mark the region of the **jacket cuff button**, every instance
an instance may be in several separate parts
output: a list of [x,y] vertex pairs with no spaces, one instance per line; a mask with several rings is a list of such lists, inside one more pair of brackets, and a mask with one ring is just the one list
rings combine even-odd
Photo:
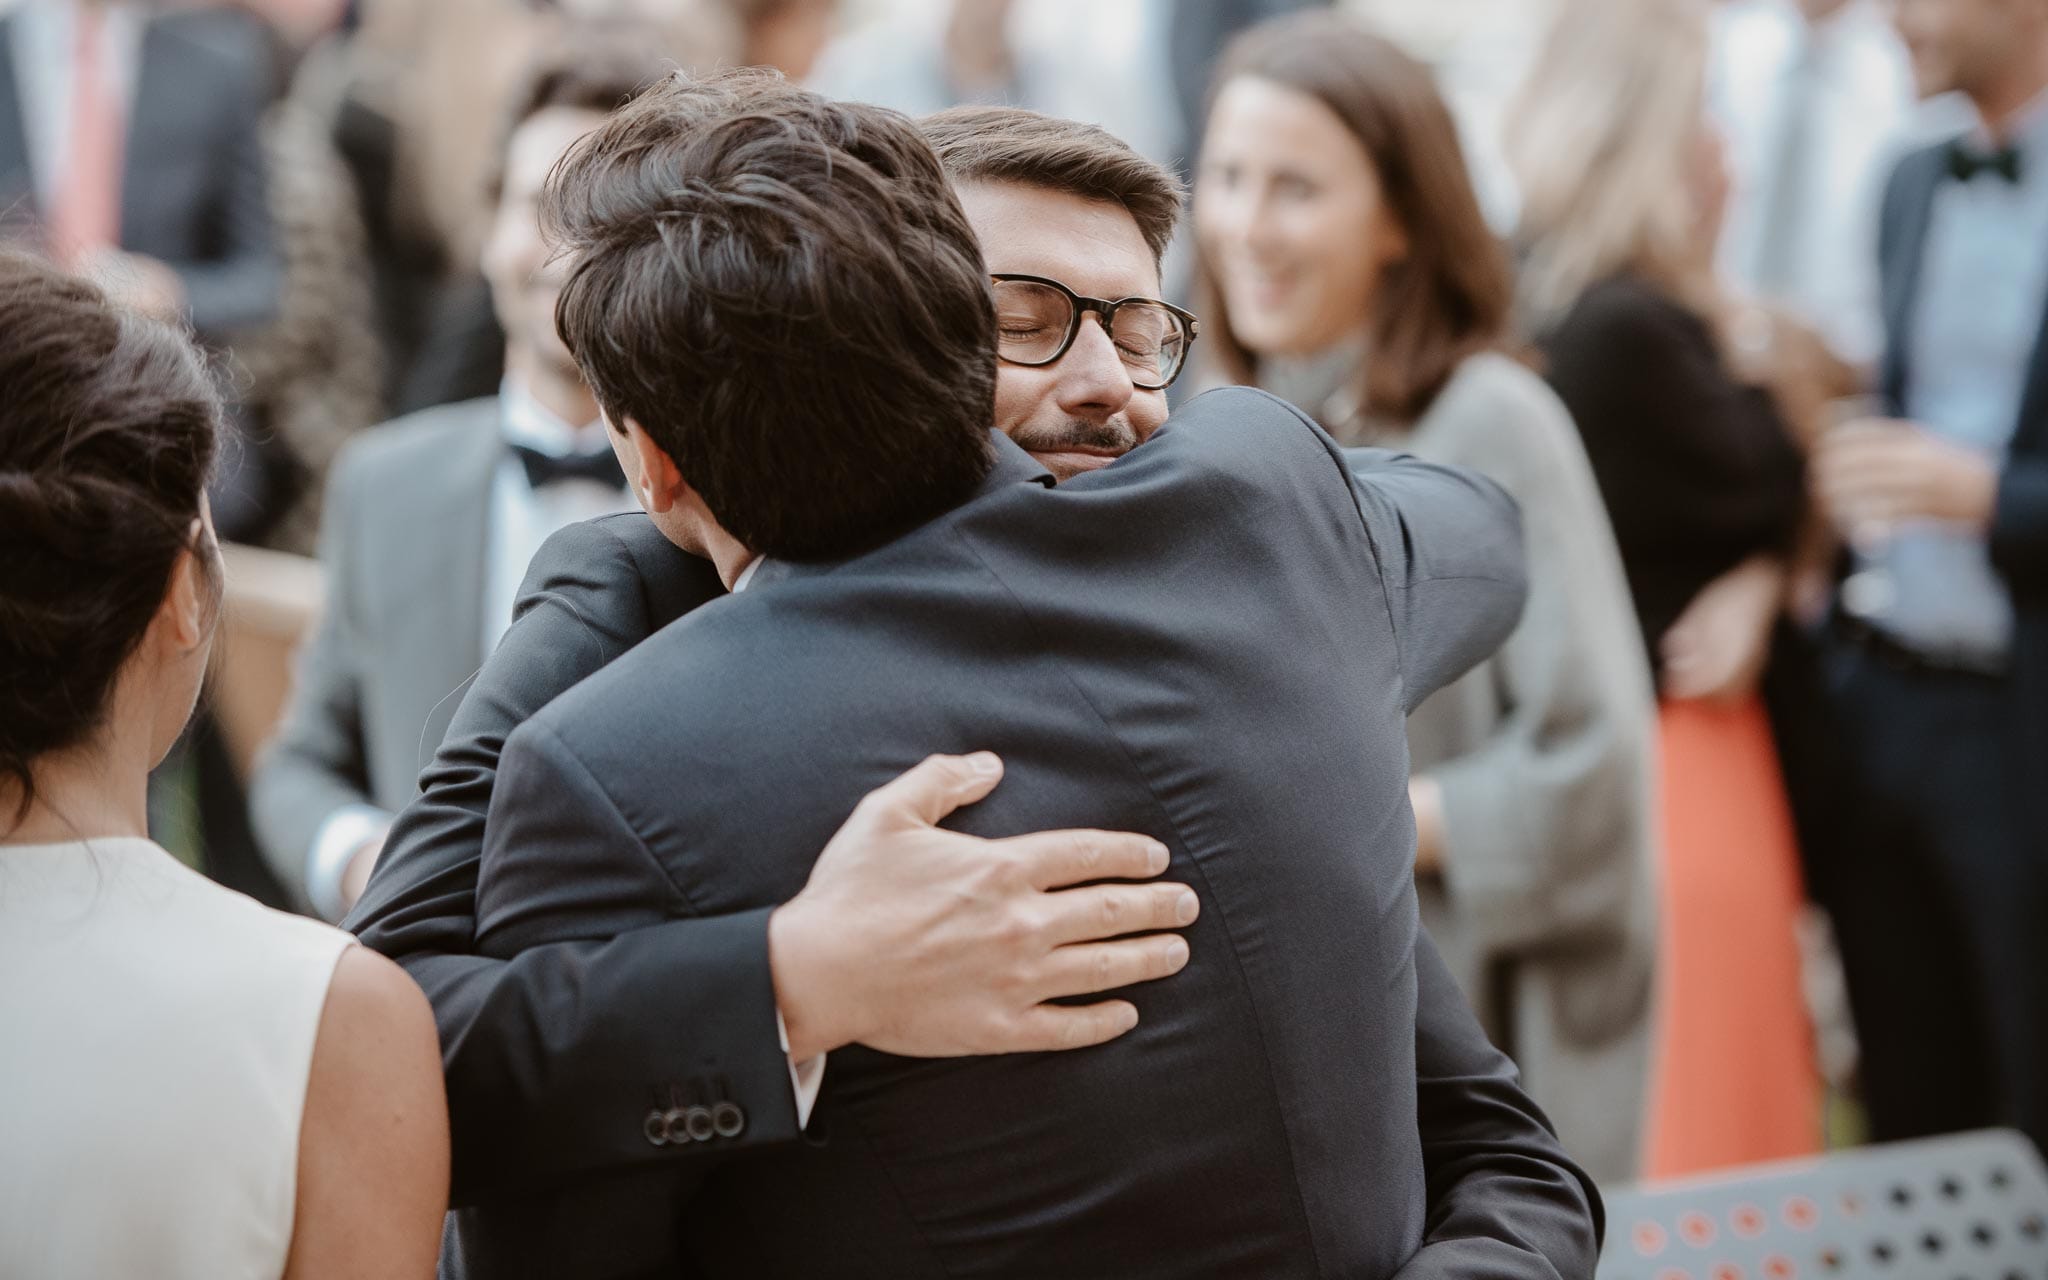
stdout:
[[745,1113],[741,1107],[731,1101],[722,1101],[712,1108],[712,1119],[716,1135],[723,1138],[735,1138],[744,1131],[746,1124]]
[[690,1140],[698,1142],[710,1141],[715,1135],[715,1125],[710,1109],[700,1105],[693,1105],[685,1112],[685,1126]]
[[683,1145],[693,1141],[693,1136],[686,1122],[686,1111],[681,1108],[674,1108],[664,1113],[664,1126],[668,1143],[675,1145]]
[[665,1113],[659,1110],[651,1110],[643,1122],[643,1135],[650,1144],[657,1147],[665,1146],[669,1140]]

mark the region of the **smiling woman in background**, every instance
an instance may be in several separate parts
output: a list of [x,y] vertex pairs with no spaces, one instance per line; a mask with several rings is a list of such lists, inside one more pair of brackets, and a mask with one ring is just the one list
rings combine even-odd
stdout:
[[191,716],[221,605],[222,567],[203,493],[223,413],[199,354],[171,327],[112,306],[95,288],[14,253],[0,260],[0,580],[0,984],[0,1275],[56,1280],[140,1275],[172,1279],[432,1275],[448,1185],[448,1141],[435,1028],[423,997],[398,968],[327,926],[270,911],[203,878],[146,838],[145,781]]
[[1233,42],[1220,64],[1194,201],[1207,318],[1221,354],[1211,374],[1261,386],[1303,406],[1344,444],[1377,444],[1482,471],[1521,502],[1531,566],[1525,618],[1495,657],[1421,705],[1409,720],[1422,915],[1495,1041],[1511,1054],[1572,1152],[1603,1183],[1636,1173],[1654,949],[1651,693],[1621,566],[1582,447],[1564,410],[1538,377],[1500,351],[1512,290],[1507,258],[1481,218],[1450,116],[1427,71],[1395,46],[1336,16],[1317,12],[1260,25]]

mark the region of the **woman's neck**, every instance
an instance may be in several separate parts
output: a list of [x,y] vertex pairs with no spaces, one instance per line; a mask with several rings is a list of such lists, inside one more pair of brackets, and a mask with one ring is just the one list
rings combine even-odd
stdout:
[[[118,742],[98,741],[75,748],[48,753],[33,764],[34,797],[19,825],[0,826],[0,844],[47,844],[96,838],[147,837],[147,785],[149,766],[140,754]],[[19,784],[0,783],[0,823],[13,815],[20,803]]]

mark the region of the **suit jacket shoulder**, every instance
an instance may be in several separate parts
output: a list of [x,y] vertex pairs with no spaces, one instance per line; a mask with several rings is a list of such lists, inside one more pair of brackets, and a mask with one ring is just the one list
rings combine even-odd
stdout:
[[356,435],[339,452],[335,466],[383,480],[397,480],[423,470],[430,475],[445,475],[452,459],[471,460],[488,453],[494,462],[499,401],[494,396],[454,404],[437,406],[400,417]]

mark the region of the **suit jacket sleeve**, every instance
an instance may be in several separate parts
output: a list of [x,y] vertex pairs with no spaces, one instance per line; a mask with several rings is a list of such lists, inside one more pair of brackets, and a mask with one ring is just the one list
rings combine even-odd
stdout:
[[2039,602],[2048,596],[2048,457],[2019,455],[2009,459],[2000,477],[1990,533],[1990,550],[1993,563],[2004,576],[2011,592],[2023,605]]
[[1423,1146],[1429,1210],[1423,1247],[1398,1274],[1399,1280],[1448,1280],[1471,1277],[1565,1280],[1593,1276],[1604,1229],[1604,1207],[1593,1181],[1568,1157],[1541,1111],[1522,1089],[1513,1063],[1488,1041],[1426,933],[1418,932],[1416,945],[1418,1118]]
[[349,455],[335,468],[323,514],[319,559],[326,568],[326,600],[319,621],[297,661],[293,692],[277,737],[261,759],[250,782],[251,821],[261,848],[274,873],[302,907],[307,905],[307,860],[318,831],[330,815],[347,805],[372,805],[362,718],[359,615],[352,550],[360,511],[361,469]]
[[[720,590],[708,565],[618,537],[614,520],[565,528],[546,543],[528,571],[513,624],[459,707],[441,751],[422,778],[422,795],[400,817],[363,898],[347,923],[370,946],[400,963],[427,993],[440,1028],[453,1134],[453,1203],[465,1205],[538,1189],[595,1171],[664,1162],[681,1166],[796,1134],[787,1058],[779,1045],[766,949],[766,910],[721,918],[663,922],[607,941],[551,943],[503,960],[474,954],[479,874],[490,802],[508,735],[541,707],[661,625]],[[615,812],[569,762],[543,751],[518,786],[550,804],[514,807],[498,834],[545,858],[605,841],[631,839]],[[745,1132],[714,1144],[653,1147],[642,1130],[649,1111],[709,1087],[716,1076],[748,1116]]]
[[1400,656],[1406,711],[1492,654],[1515,627],[1527,592],[1518,506],[1498,485],[1470,471],[1425,463],[1378,448],[1344,450],[1362,516],[1377,557]]
[[217,251],[204,259],[168,263],[182,281],[193,328],[208,335],[255,326],[273,319],[280,306],[285,271],[271,210],[261,131],[267,100],[268,57],[258,26],[238,15],[206,14],[205,35],[216,37],[208,51],[220,71],[216,82],[206,88],[226,100],[223,109],[228,131],[213,162],[218,168],[211,215]]

